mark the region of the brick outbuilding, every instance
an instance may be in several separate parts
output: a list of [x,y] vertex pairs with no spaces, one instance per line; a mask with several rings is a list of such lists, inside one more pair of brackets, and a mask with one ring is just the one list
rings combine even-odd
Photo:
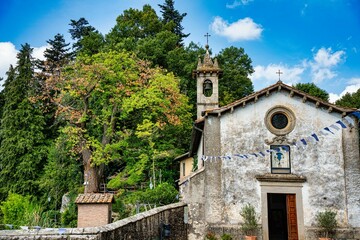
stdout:
[[111,218],[112,206],[113,200],[114,202],[113,194],[89,193],[87,194],[79,194],[75,201],[78,207],[78,222],[77,227],[81,228],[82,227],[93,227],[105,225],[111,223]]

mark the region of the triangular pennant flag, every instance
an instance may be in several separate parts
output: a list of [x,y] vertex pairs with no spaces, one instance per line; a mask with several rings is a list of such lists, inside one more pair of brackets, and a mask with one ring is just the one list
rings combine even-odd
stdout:
[[354,121],[351,117],[347,116],[344,118],[344,121],[350,126],[348,127],[352,127],[355,126],[355,122]]
[[305,139],[301,139],[300,141],[305,145],[307,145],[307,143]]
[[327,127],[325,127],[324,130],[325,130],[333,134],[335,134]]
[[319,139],[318,136],[314,133],[311,135],[318,143]]
[[359,120],[360,118],[360,112],[353,112],[349,115],[352,115],[358,118]]
[[[342,128],[346,128],[346,125],[340,120],[339,119],[336,123],[340,125]],[[345,122],[346,120],[348,123],[348,125],[351,125],[351,123],[348,122],[348,120],[344,119]],[[352,120],[351,117],[350,119]],[[347,118],[349,118],[348,116]]]
[[323,130],[321,130],[320,129],[319,134],[325,136],[330,135],[328,133]]
[[333,124],[331,125],[330,126],[330,127],[338,131],[340,129],[337,125]]

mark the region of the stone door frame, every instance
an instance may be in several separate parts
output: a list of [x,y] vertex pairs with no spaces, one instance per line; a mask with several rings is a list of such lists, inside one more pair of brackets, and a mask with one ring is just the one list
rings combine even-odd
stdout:
[[304,218],[303,207],[303,203],[302,190],[303,184],[300,182],[267,182],[260,181],[261,195],[261,214],[262,224],[263,240],[269,240],[268,212],[268,201],[267,197],[268,193],[289,194],[296,194],[296,208],[297,218],[298,234],[299,240],[304,240],[305,238]]

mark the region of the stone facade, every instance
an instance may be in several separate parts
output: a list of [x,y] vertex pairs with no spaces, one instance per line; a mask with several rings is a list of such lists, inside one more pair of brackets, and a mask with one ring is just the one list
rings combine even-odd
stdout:
[[[220,234],[231,231],[236,238],[241,236],[239,229],[243,220],[240,215],[241,208],[247,203],[251,203],[259,214],[260,239],[269,239],[270,231],[275,228],[270,220],[270,209],[275,208],[270,199],[280,197],[286,199],[291,195],[295,203],[293,208],[297,239],[315,239],[315,217],[318,212],[330,209],[337,212],[337,220],[339,224],[339,234],[345,239],[359,239],[360,223],[360,187],[359,132],[357,119],[352,117],[355,126],[343,128],[336,122],[357,109],[341,108],[310,96],[280,82],[222,108],[206,111],[204,118],[198,119],[195,124],[202,122],[201,143],[203,147],[198,147],[196,154],[199,158],[199,166],[205,165],[179,182],[183,201],[189,205],[191,228],[189,232],[189,239],[203,239],[208,230]],[[259,152],[269,150],[271,145],[282,146],[289,146],[290,167],[282,174],[274,174],[269,155],[261,156]],[[268,117],[273,109],[280,109],[282,114],[287,116],[287,125],[278,132],[268,126],[272,120]],[[298,148],[293,144],[333,124],[337,124],[328,136],[318,136],[318,141],[307,139],[308,144]],[[234,154],[257,153],[257,157],[248,155],[245,159]],[[207,156],[205,162],[201,161],[201,156]]]

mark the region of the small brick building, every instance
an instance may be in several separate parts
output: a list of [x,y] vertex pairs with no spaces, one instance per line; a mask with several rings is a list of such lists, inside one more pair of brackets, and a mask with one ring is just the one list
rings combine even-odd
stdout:
[[75,201],[78,207],[78,221],[77,228],[86,227],[93,227],[105,225],[111,223],[112,202],[114,201],[113,194],[89,193],[87,194],[79,194]]

